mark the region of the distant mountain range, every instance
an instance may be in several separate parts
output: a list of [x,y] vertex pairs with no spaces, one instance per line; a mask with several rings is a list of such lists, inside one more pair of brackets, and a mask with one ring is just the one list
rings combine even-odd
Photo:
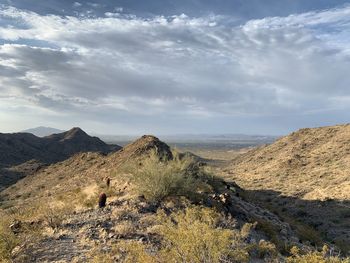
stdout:
[[[206,134],[168,134],[159,136],[163,140],[170,143],[177,142],[223,142],[227,141],[234,142],[243,142],[270,143],[274,142],[279,136],[263,135],[254,135],[229,133],[227,134]],[[135,140],[140,136],[136,135],[112,135],[100,134],[96,133],[93,135],[98,137],[104,141],[110,143],[116,143],[121,142],[124,144]],[[39,137],[43,137],[48,136],[52,134],[63,133],[64,131],[56,128],[40,126],[40,127],[33,128],[27,129],[20,132],[30,133]]]
[[107,144],[98,138],[89,136],[89,135],[79,128],[73,128],[70,130],[62,133],[58,133],[43,137],[38,137],[30,133],[0,133],[0,187],[12,184],[22,177],[34,172],[44,165],[46,165],[65,160],[77,153],[82,152],[100,152],[105,154],[114,151],[120,150],[121,146]]
[[29,133],[14,133],[10,134],[6,133],[0,134],[0,166],[16,165],[33,159],[45,163],[50,163],[60,161],[66,159],[76,153],[81,152],[89,152],[87,151],[108,153],[108,152],[120,149],[121,147],[117,145],[109,145],[105,143],[97,137],[92,137],[79,128],[72,128],[71,130],[43,137],[38,137]]
[[49,127],[39,126],[39,127],[27,129],[20,132],[23,133],[30,133],[36,136],[40,137],[44,137],[53,134],[62,133],[65,131],[58,129]]

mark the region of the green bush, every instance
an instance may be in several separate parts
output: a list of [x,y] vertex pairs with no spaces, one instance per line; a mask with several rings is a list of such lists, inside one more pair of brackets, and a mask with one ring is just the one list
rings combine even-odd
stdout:
[[180,158],[179,156],[175,156],[172,160],[160,160],[156,153],[152,152],[148,158],[143,159],[141,163],[137,163],[136,165],[128,166],[126,168],[127,173],[131,175],[131,182],[135,185],[134,189],[139,195],[143,195],[148,201],[160,201],[169,196],[185,196],[191,199],[196,197],[199,192],[208,190],[209,186],[205,181],[206,174],[198,168],[191,158]]

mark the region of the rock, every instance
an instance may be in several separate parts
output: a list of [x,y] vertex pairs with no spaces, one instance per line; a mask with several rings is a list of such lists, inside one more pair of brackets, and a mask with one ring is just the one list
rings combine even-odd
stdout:
[[22,225],[21,221],[17,221],[17,220],[15,221],[9,226],[11,230],[14,234],[18,234],[20,232],[21,226]]
[[143,243],[144,241],[145,243],[147,239],[145,238],[147,237],[142,237],[140,238],[139,238],[138,242]]

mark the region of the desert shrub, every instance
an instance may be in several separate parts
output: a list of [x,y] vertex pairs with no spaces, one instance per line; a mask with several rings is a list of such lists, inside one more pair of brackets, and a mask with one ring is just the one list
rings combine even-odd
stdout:
[[265,258],[267,257],[272,258],[276,258],[278,254],[278,252],[276,248],[275,244],[272,243],[264,240],[260,240],[257,246],[258,254],[260,258]]
[[344,254],[349,254],[350,252],[350,244],[345,238],[341,238],[339,237],[334,240],[334,242],[335,246],[341,250]]
[[287,258],[287,263],[350,263],[350,259],[343,259],[337,256],[335,256],[329,255],[328,247],[324,245],[322,252],[316,251],[304,253],[301,252],[299,248],[295,247],[294,246],[291,250],[291,256]]
[[144,159],[141,165],[138,163],[135,165],[125,167],[127,173],[131,175],[131,182],[135,185],[135,189],[139,195],[143,195],[148,201],[160,201],[169,196],[185,196],[191,198],[195,198],[198,192],[208,190],[209,186],[206,182],[205,176],[207,175],[198,168],[191,158],[181,158],[176,156],[171,160],[160,160],[156,153],[152,152],[149,157]]
[[195,207],[191,207],[183,211],[173,214],[170,218],[163,214],[159,214],[161,224],[160,233],[163,237],[162,248],[159,253],[162,259],[166,262],[226,262],[246,262],[248,259],[248,253],[246,249],[246,245],[242,239],[239,231],[219,228],[218,224],[221,220],[221,215],[209,208]]
[[310,241],[312,244],[317,245],[322,245],[322,239],[320,235],[320,233],[310,226],[297,222],[298,223],[294,224],[297,233],[299,237],[302,241]]
[[256,227],[256,224],[249,223],[245,223],[242,227],[240,231],[241,237],[244,239],[248,238],[250,234],[252,229]]
[[113,258],[111,253],[103,252],[95,250],[92,250],[91,254],[90,252],[91,259],[88,261],[91,263],[112,263],[116,261]]
[[124,220],[125,221],[121,221],[118,225],[117,224],[114,228],[115,233],[117,233],[119,237],[124,237],[126,236],[134,233],[136,228],[132,221]]
[[11,253],[13,249],[18,243],[19,242],[17,238],[11,230],[10,228],[11,218],[9,217],[4,213],[0,211],[0,258],[0,262],[10,262],[11,254]]
[[46,223],[50,227],[55,230],[61,223],[66,215],[70,213],[73,209],[72,204],[68,203],[54,202],[56,203],[38,204],[32,204],[34,205],[13,209],[8,211],[12,218],[19,221],[29,221],[33,222],[35,221],[39,222],[42,221]]
[[140,243],[136,241],[123,241],[118,243],[118,250],[124,255],[124,259],[123,262],[128,263],[154,263],[163,262],[156,255],[152,255],[146,251],[151,250],[144,244]]
[[81,194],[79,198],[80,199],[80,203],[84,206],[83,207],[89,208],[93,208],[97,206],[97,202],[99,197],[97,192],[90,196],[88,196],[84,193]]
[[110,254],[106,253],[100,253],[96,255],[90,260],[90,263],[111,263],[115,262]]
[[153,246],[134,241],[122,241],[118,243],[118,250],[123,262],[137,263],[182,262],[200,263],[205,262],[217,263],[226,262],[248,262],[249,257],[248,250],[248,245],[245,243],[240,231],[236,230],[221,228],[222,222],[225,220],[222,215],[209,208],[199,207],[192,206],[168,216],[163,212],[158,212],[156,221],[158,222],[156,233],[161,237],[159,245]]
[[52,206],[42,207],[40,209],[40,218],[45,221],[48,225],[50,227],[55,230],[59,227],[66,215],[67,214],[71,211],[71,207],[67,205],[68,206],[56,206],[50,207]]

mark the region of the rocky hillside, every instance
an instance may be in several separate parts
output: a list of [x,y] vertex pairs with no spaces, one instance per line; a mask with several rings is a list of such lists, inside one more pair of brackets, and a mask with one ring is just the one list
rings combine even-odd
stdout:
[[5,200],[2,205],[16,205],[21,202],[26,203],[41,197],[60,195],[64,195],[66,193],[70,193],[78,188],[82,189],[86,187],[95,188],[99,184],[107,177],[118,171],[119,167],[129,162],[133,162],[138,159],[149,154],[150,150],[154,150],[163,158],[172,158],[172,153],[168,145],[153,136],[144,136],[116,152],[111,153],[107,155],[100,153],[93,152],[79,153],[64,161],[53,164],[35,172],[0,193],[0,199]]
[[[56,163],[34,173],[1,192],[0,196],[2,211],[7,214],[9,210],[12,218],[9,236],[17,240],[9,256],[15,262],[171,262],[170,257],[179,249],[183,249],[189,262],[211,262],[211,261],[194,261],[199,249],[219,259],[212,262],[268,262],[283,260],[285,251],[293,245],[310,249],[301,243],[291,226],[269,211],[242,199],[245,191],[233,183],[228,183],[206,172],[203,167],[195,162],[174,156],[169,146],[152,136],[144,136],[119,151],[106,156],[98,153],[80,153],[62,162]],[[141,185],[146,185],[155,191],[160,190],[166,193],[161,199],[150,201],[139,191]],[[104,209],[96,208],[98,197],[102,192],[108,194],[107,205]],[[166,247],[166,238],[174,238],[174,247]],[[156,153],[156,162],[149,163],[152,153]],[[159,182],[148,180],[157,175],[161,175]],[[106,176],[112,180],[110,186],[106,186]],[[173,182],[167,181],[174,176],[178,179]],[[181,224],[182,230],[175,224],[174,220]],[[190,246],[194,249],[189,251],[183,246]],[[130,164],[131,170],[125,170]],[[164,232],[173,229],[173,233]]]
[[9,185],[21,178],[36,171],[42,166],[64,160],[80,152],[100,152],[104,154],[121,149],[121,147],[116,145],[108,145],[96,137],[91,137],[79,128],[74,128],[69,131],[41,138],[29,133],[0,134],[0,187]]
[[236,158],[225,171],[226,176],[234,180],[244,188],[251,191],[251,195],[266,205],[309,224],[317,231],[322,233],[321,237],[344,246],[350,250],[350,200],[350,125],[340,125],[336,126],[307,129],[302,129],[278,140],[273,144],[254,149]]

